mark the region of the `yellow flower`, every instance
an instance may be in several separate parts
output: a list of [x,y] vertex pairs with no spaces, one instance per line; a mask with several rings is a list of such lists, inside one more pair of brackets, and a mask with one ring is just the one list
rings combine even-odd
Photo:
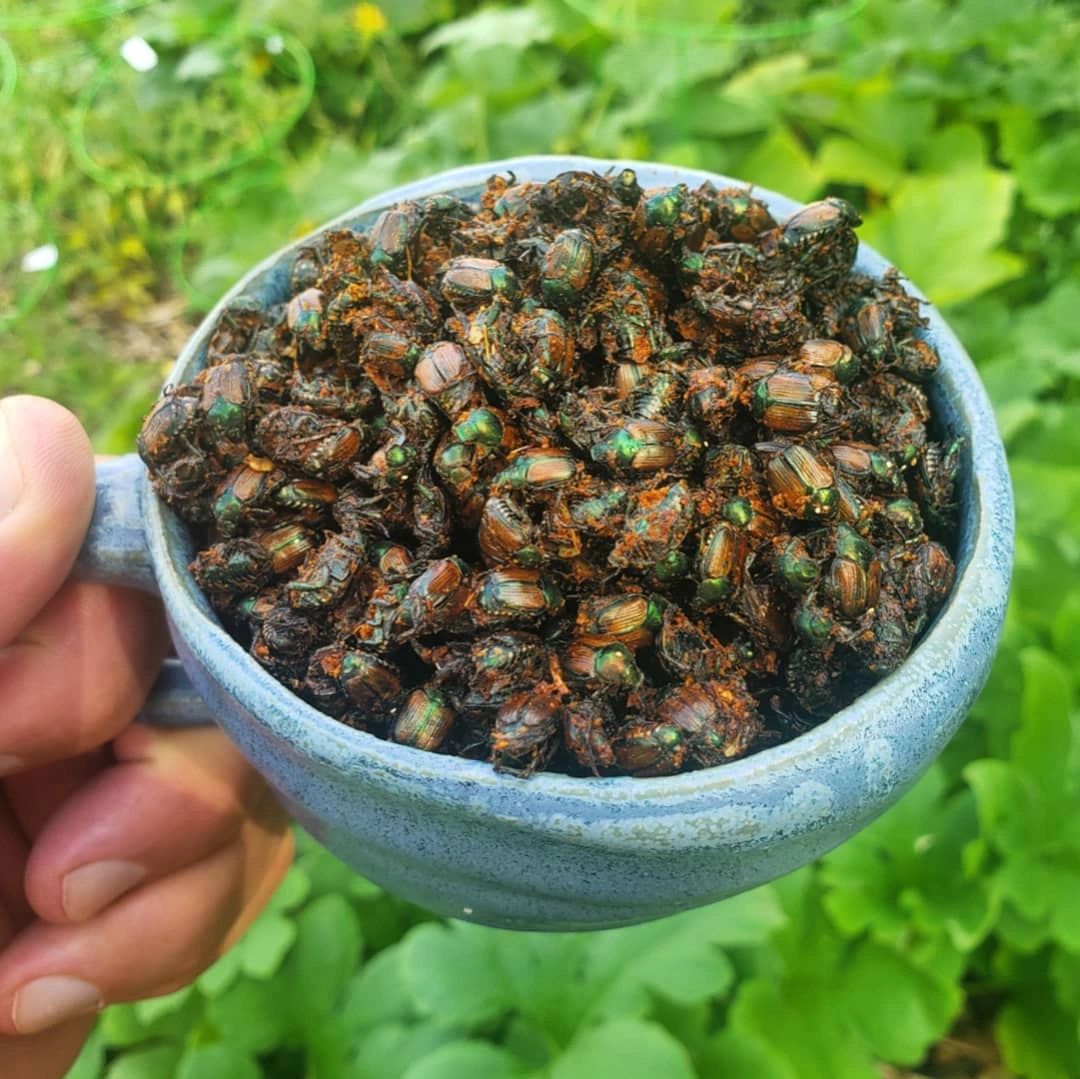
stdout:
[[356,29],[365,40],[375,37],[387,29],[388,23],[386,16],[381,8],[376,3],[362,2],[355,6],[352,13],[353,24]]

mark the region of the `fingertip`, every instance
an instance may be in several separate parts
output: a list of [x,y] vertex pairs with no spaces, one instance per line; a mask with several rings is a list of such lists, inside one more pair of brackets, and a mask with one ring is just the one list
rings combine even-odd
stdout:
[[50,399],[32,395],[16,395],[0,399],[0,427],[4,427],[10,444],[8,448],[17,460],[22,476],[22,495],[29,494],[42,503],[81,503],[88,520],[94,492],[94,458],[89,438],[77,417],[66,407]]
[[76,556],[92,512],[95,491],[93,455],[89,440],[77,418],[66,408],[46,398],[22,395],[0,399],[0,580],[5,594],[0,609],[0,646],[7,644],[61,586]]

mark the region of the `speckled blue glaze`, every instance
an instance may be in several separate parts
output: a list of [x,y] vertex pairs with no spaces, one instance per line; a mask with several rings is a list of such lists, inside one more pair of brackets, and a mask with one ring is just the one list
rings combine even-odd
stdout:
[[[140,480],[141,516],[148,552],[139,560],[139,521],[132,519],[131,461],[102,479],[98,536],[123,549],[127,578],[145,585],[151,567],[169,616],[178,655],[210,712],[279,793],[300,823],[345,861],[389,890],[442,914],[520,929],[593,929],[653,919],[749,889],[806,863],[848,838],[896,801],[932,762],[955,732],[988,674],[1003,620],[1013,555],[1013,506],[1005,456],[987,397],[963,348],[938,313],[928,306],[929,334],[943,361],[931,395],[946,429],[967,438],[957,585],[936,622],[903,666],[833,718],[796,739],[726,766],[667,778],[594,780],[542,773],[526,781],[496,772],[485,763],[419,752],[348,728],[308,706],[274,681],[223,630],[185,568],[193,552],[184,527]],[[520,179],[544,180],[566,169],[636,168],[643,186],[711,180],[720,187],[738,182],[686,168],[578,158],[532,157],[462,168],[387,192],[334,221],[334,227],[365,227],[388,204],[437,192],[474,195],[490,173],[511,171]],[[272,303],[286,298],[289,265],[300,240],[261,264],[232,289],[189,341],[170,376],[172,384],[189,380],[204,363],[206,343],[224,304],[244,292]],[[865,245],[860,249],[858,269],[879,275],[888,264]],[[758,189],[776,216],[788,216],[799,204]],[[108,576],[109,557],[86,569]]]

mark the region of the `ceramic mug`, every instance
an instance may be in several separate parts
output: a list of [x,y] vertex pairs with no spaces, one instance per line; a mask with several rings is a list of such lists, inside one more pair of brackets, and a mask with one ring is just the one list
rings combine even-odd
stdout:
[[[661,778],[577,778],[544,773],[525,779],[496,771],[485,762],[423,752],[348,727],[311,707],[272,679],[222,627],[186,569],[195,552],[185,527],[151,490],[140,462],[133,456],[100,467],[95,513],[78,569],[83,575],[151,589],[161,595],[182,669],[170,669],[144,714],[151,722],[217,722],[269,782],[298,822],[344,861],[388,890],[443,915],[519,929],[596,929],[658,918],[754,887],[815,859],[868,824],[908,790],[954,734],[988,675],[1003,621],[1013,556],[1013,505],[1005,455],[987,396],[964,349],[935,309],[926,305],[927,337],[940,351],[941,369],[929,389],[936,415],[946,434],[965,438],[955,589],[905,664],[834,716],[793,740],[719,767]],[[475,199],[492,172],[540,182],[564,171],[634,168],[643,187],[711,181],[720,188],[739,181],[666,165],[561,157],[527,157],[456,169],[379,195],[334,221],[331,227],[364,229],[391,203],[444,192]],[[232,288],[187,343],[168,380],[187,383],[204,364],[206,344],[224,307],[243,293],[271,305],[287,299],[290,264],[305,238],[280,249]],[[756,193],[779,219],[791,215],[799,204],[759,188]],[[856,269],[879,276],[889,264],[862,245]]]

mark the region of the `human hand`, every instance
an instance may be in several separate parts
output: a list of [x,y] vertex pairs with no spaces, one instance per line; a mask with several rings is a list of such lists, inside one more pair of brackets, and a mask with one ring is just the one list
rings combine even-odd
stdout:
[[292,839],[286,818],[266,786],[217,729],[155,730],[130,722],[146,696],[169,645],[160,603],[145,593],[67,579],[89,522],[94,498],[93,456],[86,435],[70,413],[44,398],[14,397],[0,401],[0,1075],[8,1079],[47,1079],[65,1074],[102,1005],[157,995],[187,984],[235,941],[267,901],[292,861]]

